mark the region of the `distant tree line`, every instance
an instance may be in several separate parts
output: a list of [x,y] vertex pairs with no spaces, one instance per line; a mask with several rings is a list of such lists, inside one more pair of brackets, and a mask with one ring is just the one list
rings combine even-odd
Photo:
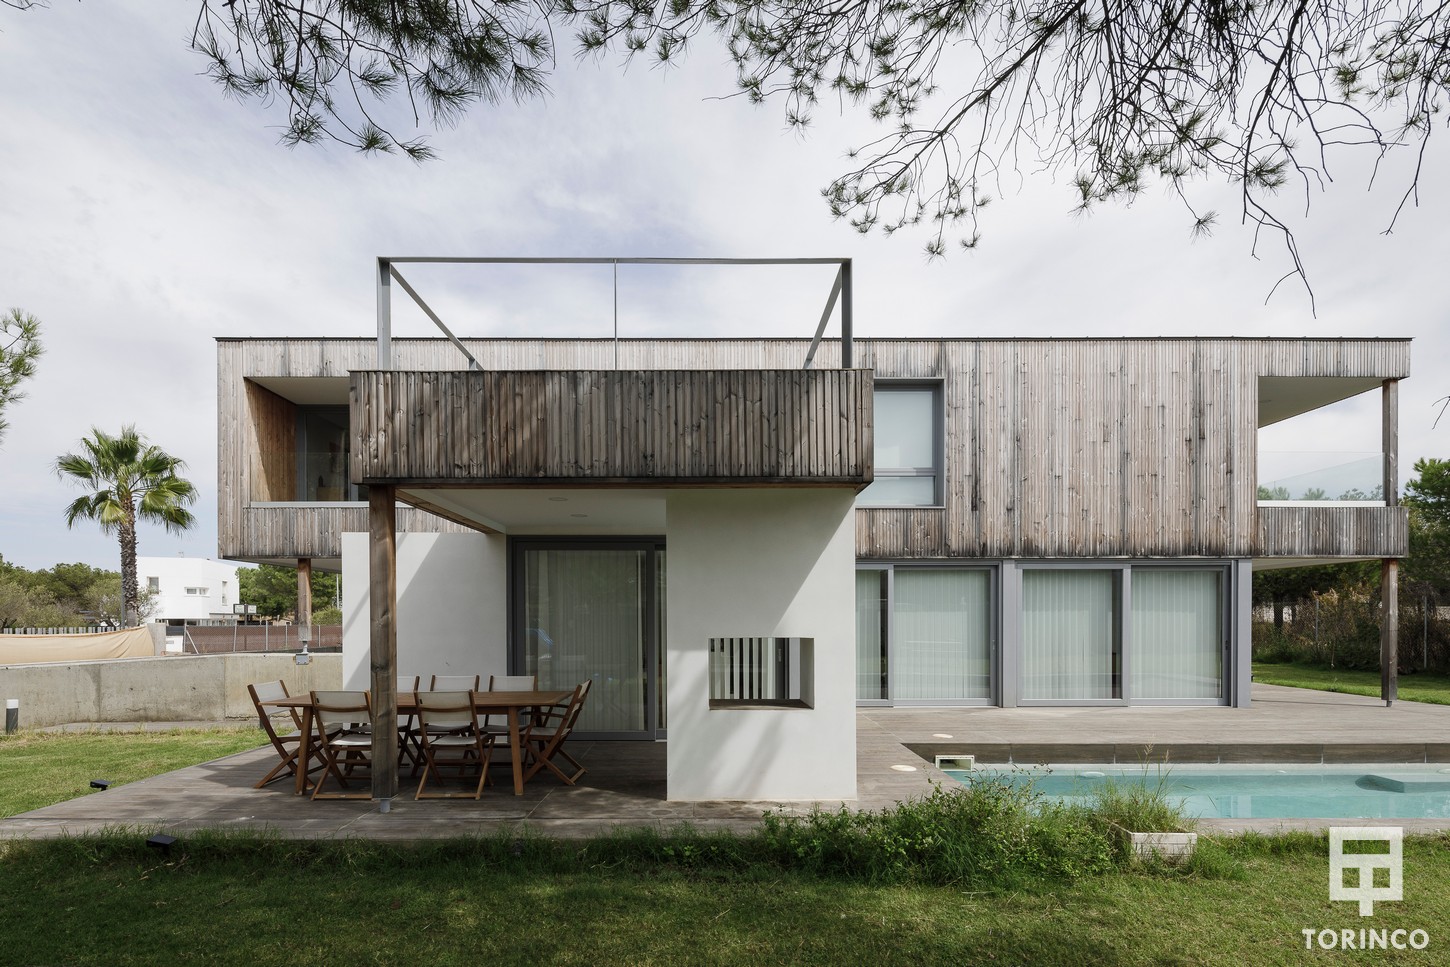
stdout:
[[[1254,656],[1261,660],[1290,660],[1350,668],[1379,668],[1380,562],[1370,561],[1318,567],[1285,568],[1254,573],[1254,605],[1268,615],[1254,626]],[[1401,672],[1424,670],[1450,672],[1450,460],[1427,458],[1415,462],[1416,477],[1407,484],[1402,500],[1409,514],[1409,555],[1400,562],[1399,599],[1399,663]]]
[[[0,629],[71,627],[119,627],[122,619],[121,575],[117,572],[100,569],[82,563],[58,564],[48,569],[33,571],[5,561],[0,555]],[[141,617],[148,617],[153,607],[153,596],[144,591],[140,603]]]
[[[240,601],[257,606],[257,614],[268,617],[295,619],[297,600],[297,574],[294,569],[264,564],[256,567],[244,567],[239,572]],[[312,574],[312,607],[314,624],[341,624],[339,575],[314,570]]]

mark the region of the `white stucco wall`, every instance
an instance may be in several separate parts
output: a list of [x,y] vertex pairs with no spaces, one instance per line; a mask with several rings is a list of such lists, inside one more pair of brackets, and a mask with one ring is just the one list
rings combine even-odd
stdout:
[[[675,800],[750,799],[781,800],[856,799],[855,711],[854,540],[853,492],[845,489],[779,489],[678,492],[670,494],[667,510],[668,572],[668,797]],[[814,709],[709,709],[708,640],[732,636],[796,636],[814,638]]]
[[[496,535],[401,533],[397,545],[398,617],[398,674],[422,676],[424,687],[433,674],[479,674],[485,687],[490,674],[507,674],[507,619],[506,538]],[[368,535],[363,533],[342,534],[343,616],[343,677],[346,688],[363,689],[370,687]]]

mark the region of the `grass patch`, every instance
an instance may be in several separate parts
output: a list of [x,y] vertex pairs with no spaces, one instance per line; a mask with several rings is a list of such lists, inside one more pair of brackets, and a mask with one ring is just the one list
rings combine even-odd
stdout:
[[[1378,671],[1352,670],[1300,664],[1282,664],[1254,661],[1253,666],[1253,680],[1267,684],[1377,697],[1381,694],[1380,675]],[[1401,675],[1398,680],[1398,697],[1403,700],[1450,705],[1450,676],[1439,674],[1418,672],[1412,675]]]
[[229,728],[172,730],[151,732],[45,732],[25,730],[0,738],[0,817],[6,817],[92,793],[88,782],[98,778],[119,785],[264,745],[268,739],[257,726]]
[[[820,876],[779,866],[758,843],[743,854],[712,836],[679,832],[645,840],[632,835],[577,842],[495,837],[405,846],[374,841],[288,842],[256,836],[192,835],[166,858],[146,849],[135,835],[17,843],[0,848],[0,948],[10,962],[33,964],[387,964],[398,963],[603,964],[1002,964],[1297,964],[1305,961],[1302,928],[1365,927],[1353,905],[1327,901],[1327,843],[1323,836],[1207,840],[1213,863],[1178,871],[1118,868],[1074,881],[1046,880],[1004,892],[925,883],[878,884],[853,876]],[[1405,841],[1405,900],[1376,906],[1373,927],[1429,930],[1435,947],[1450,916],[1450,840],[1411,837]],[[1427,963],[1424,952],[1376,951],[1376,962]]]
[[1139,832],[1189,832],[1194,823],[1185,816],[1182,808],[1169,804],[1165,792],[1168,781],[1169,771],[1167,767],[1160,767],[1156,781],[1150,779],[1145,772],[1144,781],[1120,780],[1109,777],[1092,791],[1093,811],[1098,818],[1128,831]]

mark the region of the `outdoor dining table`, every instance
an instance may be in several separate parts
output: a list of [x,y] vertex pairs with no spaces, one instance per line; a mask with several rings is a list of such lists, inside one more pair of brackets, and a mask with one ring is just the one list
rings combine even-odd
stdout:
[[[514,795],[522,795],[524,786],[520,716],[520,710],[561,704],[569,700],[573,690],[534,690],[530,691],[474,691],[475,711],[479,714],[506,713],[508,723],[514,790]],[[313,735],[314,707],[310,695],[295,695],[261,702],[264,706],[299,709],[302,713],[302,738],[297,761],[303,765],[296,769],[295,793],[299,795],[305,793],[308,770],[305,765],[310,760]],[[412,693],[398,693],[397,712],[399,716],[417,713],[417,703]]]

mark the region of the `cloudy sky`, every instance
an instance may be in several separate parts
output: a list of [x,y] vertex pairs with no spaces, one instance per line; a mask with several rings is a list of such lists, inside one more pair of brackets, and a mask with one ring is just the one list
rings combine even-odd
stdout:
[[[703,43],[674,71],[563,60],[547,101],[475,111],[433,140],[442,159],[420,167],[402,158],[362,156],[342,147],[287,149],[276,144],[283,115],[223,98],[187,45],[195,10],[188,4],[55,3],[23,14],[0,5],[0,283],[0,308],[18,306],[43,320],[47,352],[0,448],[0,555],[32,569],[75,560],[115,568],[116,544],[91,525],[67,531],[61,510],[77,494],[50,469],[94,425],[113,432],[127,422],[185,461],[202,494],[196,528],[183,537],[143,528],[141,554],[215,556],[215,336],[368,336],[374,323],[372,263],[377,255],[848,256],[855,260],[857,333],[864,335],[1010,336],[1227,335],[1413,336],[1414,377],[1401,386],[1402,468],[1421,456],[1450,456],[1450,418],[1433,430],[1434,400],[1450,391],[1444,365],[1450,350],[1450,184],[1444,143],[1431,150],[1419,199],[1390,236],[1380,234],[1403,187],[1392,168],[1372,188],[1352,160],[1331,158],[1332,189],[1314,193],[1298,236],[1319,303],[1316,317],[1301,286],[1287,284],[1264,301],[1287,266],[1273,239],[1252,258],[1252,233],[1238,225],[1232,190],[1205,188],[1197,203],[1223,212],[1214,237],[1192,241],[1183,207],[1158,193],[1084,217],[1073,214],[1072,186],[1047,175],[1012,177],[985,216],[981,249],[928,263],[919,236],[864,238],[830,219],[818,194],[868,127],[824,109],[807,139],[786,131],[779,108],[727,98],[734,77],[720,49]],[[829,285],[829,274],[772,270],[727,276],[632,268],[620,270],[621,335],[810,335]],[[612,325],[609,270],[492,270],[409,273],[456,331],[468,336],[607,335]],[[1377,397],[1369,396],[1267,441],[1274,448],[1372,450],[1377,444]],[[433,335],[422,317],[402,313],[400,334]],[[1286,212],[1303,208],[1303,192],[1285,196]]]

